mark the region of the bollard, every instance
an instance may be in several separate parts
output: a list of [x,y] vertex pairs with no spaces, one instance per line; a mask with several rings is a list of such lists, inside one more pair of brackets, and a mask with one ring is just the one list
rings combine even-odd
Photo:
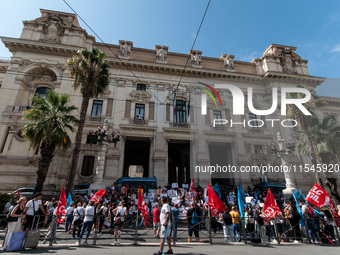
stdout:
[[241,225],[242,230],[242,234],[244,237],[244,243],[247,244],[247,239],[245,226],[244,222],[244,218],[243,217],[239,219],[241,219],[240,225],[241,223],[240,227]]
[[176,227],[176,231],[177,229],[177,227],[175,222],[176,218],[175,220],[173,216],[173,219],[174,223],[173,221],[172,226],[173,240],[173,245],[177,245],[176,244],[177,230],[176,232],[175,229]]
[[274,230],[275,238],[277,241],[279,245],[280,243],[280,239],[278,233],[277,223],[276,223],[275,219],[273,219],[274,225]]
[[211,225],[211,215],[210,206],[208,209],[208,224],[209,238],[209,244],[212,244],[212,240]]
[[51,235],[49,243],[49,246],[52,246],[54,238],[55,233],[56,235],[55,231],[56,233],[55,228],[57,227],[57,223],[56,223],[58,218],[54,219],[54,221],[55,221],[50,230],[51,231]]
[[340,242],[340,238],[338,228],[336,224],[334,224],[334,228],[338,239],[339,244]]
[[311,243],[311,238],[309,232],[308,224],[307,219],[303,218],[305,219],[303,219],[305,223],[306,235],[306,236],[308,243]]
[[134,241],[134,245],[137,245],[138,231],[138,220],[139,216],[137,211],[137,213],[135,223],[136,223],[135,226],[135,230]]

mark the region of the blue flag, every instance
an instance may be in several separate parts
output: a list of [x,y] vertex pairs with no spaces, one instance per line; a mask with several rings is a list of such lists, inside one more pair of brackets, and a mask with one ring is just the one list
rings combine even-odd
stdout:
[[297,199],[305,200],[304,199],[302,193],[297,189],[295,193],[296,200]]
[[213,189],[219,197],[221,200],[221,195],[218,183],[216,183]]
[[298,213],[301,215],[301,218],[299,222],[300,222],[301,227],[305,227],[304,218],[302,211],[299,205],[299,203],[297,199],[295,194],[294,193],[292,189],[292,193],[295,200]]
[[73,201],[72,202],[72,198],[70,192],[69,192],[67,200],[67,203],[66,208],[68,208]]
[[242,187],[240,186],[238,186],[238,204],[241,218],[242,217],[244,217],[244,210],[245,206],[244,201],[244,196],[242,191]]

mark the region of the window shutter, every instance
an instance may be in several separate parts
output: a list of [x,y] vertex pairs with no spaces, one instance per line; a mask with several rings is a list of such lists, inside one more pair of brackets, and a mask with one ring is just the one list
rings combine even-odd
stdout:
[[124,118],[130,118],[131,114],[131,100],[126,100],[125,109],[125,114]]
[[211,109],[207,108],[207,112],[205,116],[205,123],[207,124],[211,124],[210,117],[210,110]]
[[107,117],[112,117],[111,114],[112,116],[113,102],[113,98],[109,98],[107,103],[106,116]]
[[148,119],[150,120],[154,120],[154,102],[149,102],[149,115]]
[[170,121],[170,105],[168,102],[166,105],[166,121]]

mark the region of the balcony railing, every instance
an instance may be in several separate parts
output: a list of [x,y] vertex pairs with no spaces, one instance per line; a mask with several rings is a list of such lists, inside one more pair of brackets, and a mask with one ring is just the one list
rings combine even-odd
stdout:
[[6,112],[11,113],[11,112],[16,113],[20,113],[29,109],[30,107],[26,105],[27,106],[7,106],[6,111]]
[[171,122],[170,125],[171,128],[177,128],[186,129],[190,129],[190,123],[179,123]]
[[96,122],[100,123],[104,122],[104,117],[98,116],[88,116],[86,119],[86,121],[91,122]]
[[148,125],[148,121],[147,120],[139,119],[130,119],[130,125],[135,125],[144,126]]

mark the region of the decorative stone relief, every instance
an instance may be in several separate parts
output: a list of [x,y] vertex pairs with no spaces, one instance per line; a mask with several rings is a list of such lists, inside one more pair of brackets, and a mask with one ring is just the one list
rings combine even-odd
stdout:
[[71,25],[64,22],[64,19],[57,14],[49,14],[47,17],[47,21],[44,22],[42,29],[43,35],[44,35],[42,41],[44,42],[61,44],[61,37],[64,35],[65,27],[72,27],[72,22]]
[[157,45],[155,46],[156,54],[156,61],[159,62],[166,62],[167,60],[168,48],[167,46]]
[[202,51],[190,50],[189,54],[191,55],[191,63],[193,67],[202,67],[201,64],[202,64],[201,57]]
[[120,49],[119,50],[120,57],[129,58],[131,55],[131,49],[133,45],[133,43],[131,41],[119,40]]
[[285,48],[282,52],[280,58],[281,56],[280,62],[281,60],[281,64],[283,67],[283,72],[290,73],[294,73],[295,61],[295,59],[292,53],[294,53],[294,50],[292,50],[289,48]]
[[232,71],[234,71],[234,57],[235,57],[234,55],[224,54],[223,54],[221,58],[223,59],[223,70]]

